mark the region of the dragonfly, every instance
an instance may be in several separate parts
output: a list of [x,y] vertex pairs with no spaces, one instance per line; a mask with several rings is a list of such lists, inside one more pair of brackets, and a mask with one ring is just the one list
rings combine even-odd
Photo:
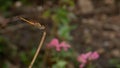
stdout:
[[36,21],[28,20],[22,17],[20,17],[18,18],[34,26],[39,29],[45,29],[45,26],[41,25],[40,23]]

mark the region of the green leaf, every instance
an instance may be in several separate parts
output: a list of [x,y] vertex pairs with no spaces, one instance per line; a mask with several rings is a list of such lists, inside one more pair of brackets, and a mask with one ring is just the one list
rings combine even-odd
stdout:
[[116,67],[119,68],[120,68],[120,64],[117,64]]
[[59,23],[60,21],[57,15],[52,15],[52,19],[54,23]]
[[8,42],[4,37],[0,36],[0,52],[1,52],[5,51],[6,47],[8,43]]
[[63,25],[63,26],[59,28],[59,30],[58,34],[62,37],[68,40],[71,40],[72,39],[72,35],[71,37],[70,32],[73,27],[71,27],[67,25]]
[[118,59],[110,59],[109,63],[117,68],[120,68],[120,60]]
[[62,24],[66,24],[70,23],[70,20],[67,18],[62,18],[60,19]]
[[70,6],[74,6],[75,5],[74,0],[61,0],[61,3],[66,3],[70,5]]
[[52,11],[49,10],[45,11],[42,15],[42,17],[46,19],[50,17],[51,13],[51,12]]
[[51,67],[54,68],[65,68],[67,63],[66,61],[62,60],[58,60],[56,64]]
[[28,64],[29,62],[28,58],[24,52],[21,52],[20,54],[20,58],[21,60],[24,64]]
[[4,62],[3,66],[1,67],[4,68],[8,68],[10,66],[6,63],[8,62]]

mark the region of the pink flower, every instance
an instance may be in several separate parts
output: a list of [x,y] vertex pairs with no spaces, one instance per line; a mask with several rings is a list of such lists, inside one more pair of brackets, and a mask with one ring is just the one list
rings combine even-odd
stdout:
[[85,55],[84,54],[80,54],[82,55],[78,56],[77,60],[82,63],[86,63],[87,61],[87,59]]
[[85,65],[85,63],[81,63],[83,64],[80,64],[79,68],[83,68]]
[[59,43],[58,39],[54,38],[47,46],[49,47],[53,47],[59,45]]
[[90,58],[89,57],[92,53],[93,52],[89,52],[85,54],[86,58]]
[[55,47],[57,51],[60,51],[62,47],[66,52],[68,49],[69,47],[70,49],[70,45],[67,43],[63,41],[62,43],[59,43],[58,39],[55,38],[46,46],[50,48],[51,47]]
[[67,43],[64,41],[60,44],[60,48],[61,46],[66,52],[68,49],[68,48],[72,47]]
[[80,62],[81,63],[80,66],[80,68],[83,68],[86,64],[88,61],[89,60],[95,60],[99,58],[99,54],[96,52],[90,52],[83,54],[79,55],[77,59],[79,63]]
[[90,55],[89,60],[95,60],[99,58],[99,54],[96,52],[94,52]]
[[57,51],[60,51],[59,43],[58,39],[55,38],[46,46],[50,48],[51,47],[55,47]]
[[91,54],[93,52],[89,52],[85,54],[80,54],[82,55],[78,56],[78,61],[82,63],[86,63],[87,61],[87,60]]

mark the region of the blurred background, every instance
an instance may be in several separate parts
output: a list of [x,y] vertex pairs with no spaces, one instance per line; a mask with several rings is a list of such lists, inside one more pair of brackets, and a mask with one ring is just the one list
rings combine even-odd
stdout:
[[[31,61],[33,57],[39,43],[40,39],[41,39],[43,30],[39,30],[35,28],[29,24],[19,19],[18,17],[22,17],[28,20],[36,21],[43,25],[45,25],[46,29],[45,30],[47,32],[47,35],[39,55],[36,60],[34,65],[33,68],[79,68],[77,64],[71,63],[67,63],[69,67],[55,67],[53,63],[51,65],[51,62],[45,63],[46,59],[44,54],[46,53],[46,46],[50,41],[50,40],[54,38],[58,38],[59,40],[68,42],[71,46],[74,51],[74,54],[78,54],[83,53],[90,51],[96,51],[100,54],[100,58],[95,62],[93,63],[97,66],[93,68],[120,68],[120,0],[0,0],[0,68],[27,68]],[[72,62],[77,59],[74,59],[70,61]],[[89,68],[91,67],[87,67],[85,68]]]

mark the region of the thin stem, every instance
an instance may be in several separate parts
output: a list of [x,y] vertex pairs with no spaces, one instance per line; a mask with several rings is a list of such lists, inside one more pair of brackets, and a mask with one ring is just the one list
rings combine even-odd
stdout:
[[33,58],[31,64],[30,62],[29,68],[33,68],[32,67],[39,53],[41,48],[46,36],[46,32],[43,32],[43,35],[39,45],[37,50]]

